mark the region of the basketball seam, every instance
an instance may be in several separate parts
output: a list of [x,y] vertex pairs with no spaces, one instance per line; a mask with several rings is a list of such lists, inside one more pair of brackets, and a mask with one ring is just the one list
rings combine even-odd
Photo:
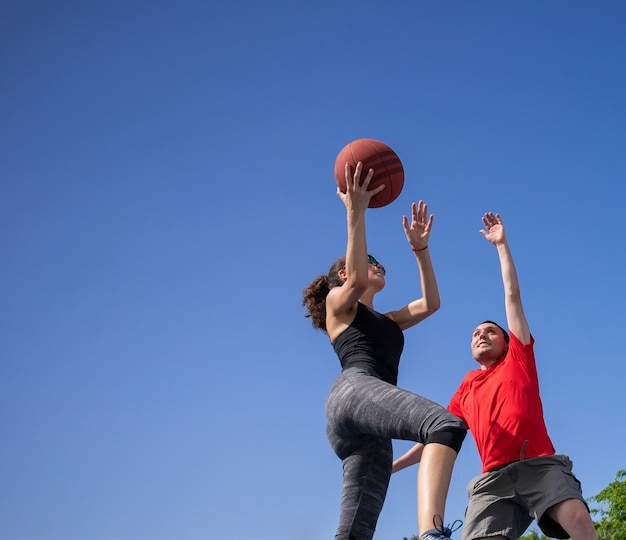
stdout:
[[385,156],[398,156],[392,149],[387,150],[383,153],[380,153],[376,147],[368,140],[367,143],[372,149],[384,167],[386,176],[386,180],[385,184],[389,184],[389,191],[390,195],[387,199],[387,201],[383,201],[378,198],[378,194],[373,197],[374,201],[383,207],[394,201],[397,195],[394,196],[394,186],[391,181],[391,174],[402,171],[403,173],[403,167],[400,161],[399,163],[399,167],[390,171],[386,161]]

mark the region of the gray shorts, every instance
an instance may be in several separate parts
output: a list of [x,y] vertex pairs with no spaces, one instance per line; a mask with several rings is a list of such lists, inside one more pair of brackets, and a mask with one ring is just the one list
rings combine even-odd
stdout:
[[522,535],[534,519],[546,536],[563,539],[570,537],[560,525],[544,513],[551,507],[568,499],[578,499],[584,502],[580,483],[572,473],[572,462],[567,455],[553,455],[514,462],[494,471],[482,474],[471,480],[467,488],[469,503],[466,511],[462,540],[471,540],[479,538],[501,535],[513,540]]

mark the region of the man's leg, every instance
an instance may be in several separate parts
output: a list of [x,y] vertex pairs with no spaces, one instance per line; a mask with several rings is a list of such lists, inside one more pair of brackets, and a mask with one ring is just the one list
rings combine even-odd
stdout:
[[572,540],[598,540],[595,531],[588,509],[580,499],[568,499],[553,506],[547,510],[547,514],[554,520],[560,524],[570,536]]

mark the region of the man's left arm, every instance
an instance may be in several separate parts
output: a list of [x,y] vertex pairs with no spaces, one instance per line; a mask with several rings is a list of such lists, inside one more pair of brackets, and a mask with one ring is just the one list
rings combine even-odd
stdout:
[[522,344],[527,345],[531,340],[531,336],[529,326],[523,308],[518,278],[516,268],[510,250],[509,245],[507,241],[496,245],[499,257],[504,288],[505,304],[505,310],[508,326],[511,333],[515,335]]
[[506,318],[509,329],[523,345],[530,343],[531,337],[529,328],[522,305],[519,282],[516,269],[510,249],[502,219],[499,214],[488,212],[481,218],[486,229],[480,231],[489,242],[496,246],[499,258],[504,289]]

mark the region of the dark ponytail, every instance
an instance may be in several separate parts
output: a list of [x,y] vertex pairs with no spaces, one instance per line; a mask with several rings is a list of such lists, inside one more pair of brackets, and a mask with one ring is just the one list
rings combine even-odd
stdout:
[[306,307],[307,313],[305,316],[311,318],[313,327],[326,332],[326,298],[331,289],[337,286],[341,286],[344,282],[339,276],[339,271],[345,268],[345,256],[334,262],[327,275],[322,275],[313,280],[303,291],[303,300],[302,305]]

